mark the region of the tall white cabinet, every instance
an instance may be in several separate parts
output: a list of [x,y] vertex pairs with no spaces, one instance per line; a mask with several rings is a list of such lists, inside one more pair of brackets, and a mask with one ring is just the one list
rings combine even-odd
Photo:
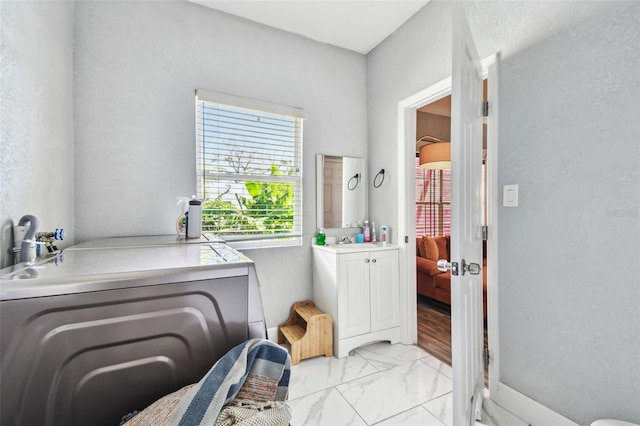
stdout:
[[396,344],[400,339],[399,292],[398,246],[393,245],[361,244],[347,244],[349,245],[313,246],[313,299],[317,308],[330,314],[333,320],[334,355],[339,358],[347,357],[350,350],[374,341],[386,340]]

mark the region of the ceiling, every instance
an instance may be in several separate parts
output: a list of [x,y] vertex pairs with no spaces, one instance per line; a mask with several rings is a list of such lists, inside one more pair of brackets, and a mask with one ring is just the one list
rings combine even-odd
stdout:
[[186,0],[211,8],[318,41],[354,51],[365,55],[396,30],[425,5],[430,0],[267,0],[237,0],[233,1],[217,0]]
[[451,117],[451,94],[441,99],[433,102],[422,107],[418,109],[418,111],[432,114],[437,115]]
[[[437,115],[451,117],[451,94],[438,100],[424,106],[418,109],[418,111],[432,114]],[[483,79],[483,101],[487,101],[488,91],[487,83],[487,79]]]
[[[185,0],[272,27],[364,54],[368,53],[427,4],[430,0]],[[465,1],[465,12],[481,58],[500,51],[503,59],[559,31],[566,26],[590,16],[597,16],[600,10],[606,8],[610,2],[598,1]]]

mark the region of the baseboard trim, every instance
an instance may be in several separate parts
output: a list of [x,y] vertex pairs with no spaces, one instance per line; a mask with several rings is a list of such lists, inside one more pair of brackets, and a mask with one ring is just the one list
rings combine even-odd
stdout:
[[491,399],[495,401],[496,403],[510,412],[524,420],[533,426],[579,426],[578,424],[552,410],[532,399],[520,393],[501,382],[498,382],[497,391],[495,395],[491,394]]
[[277,339],[278,327],[274,327],[272,328],[268,328],[267,331],[267,339],[272,342],[277,343]]

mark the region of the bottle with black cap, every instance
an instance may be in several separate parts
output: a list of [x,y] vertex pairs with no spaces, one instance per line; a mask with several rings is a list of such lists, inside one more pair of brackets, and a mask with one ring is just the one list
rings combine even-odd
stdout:
[[193,239],[194,238],[200,238],[202,231],[202,201],[195,198],[195,194],[189,202],[187,225],[187,238]]

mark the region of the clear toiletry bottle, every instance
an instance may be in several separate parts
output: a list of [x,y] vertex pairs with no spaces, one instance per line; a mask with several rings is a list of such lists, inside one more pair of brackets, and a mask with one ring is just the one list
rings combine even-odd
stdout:
[[375,224],[376,223],[372,222],[371,229],[371,242],[375,242],[374,243],[377,241],[376,236],[376,229]]
[[366,220],[365,219],[363,228],[364,238],[364,242],[370,242],[371,240],[371,232],[368,220]]
[[186,236],[187,226],[187,216],[189,199],[186,197],[178,197],[178,205],[180,209],[180,214],[177,220],[176,225],[176,231],[179,236]]
[[386,226],[381,226],[381,241],[383,245],[386,245],[388,242],[389,235],[388,234],[388,227]]
[[316,238],[316,244],[321,246],[325,245],[325,232],[324,228],[320,228]]

